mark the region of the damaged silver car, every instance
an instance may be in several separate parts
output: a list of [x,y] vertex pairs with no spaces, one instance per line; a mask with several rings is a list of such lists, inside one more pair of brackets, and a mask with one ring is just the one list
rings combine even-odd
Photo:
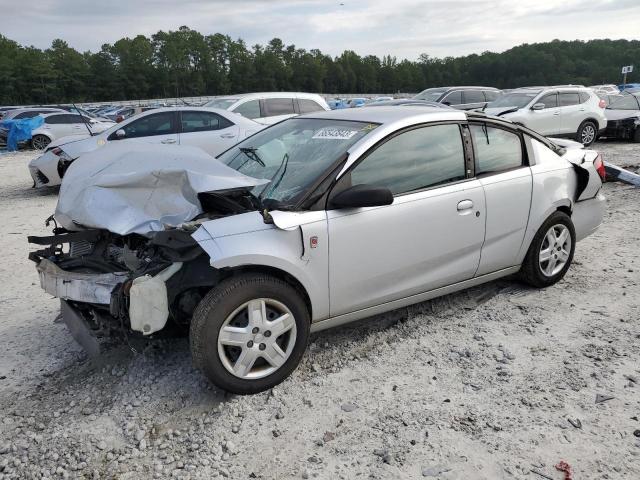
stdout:
[[287,120],[259,132],[214,159],[188,148],[104,147],[70,166],[62,186],[52,236],[29,238],[42,249],[32,252],[43,289],[61,299],[64,319],[76,339],[95,354],[101,336],[128,335],[150,336],[176,330],[189,331],[193,361],[216,386],[242,395],[262,391],[282,382],[299,364],[311,332],[357,320],[517,273],[532,286],[547,287],[560,280],[569,269],[577,242],[597,229],[603,218],[604,198],[600,192],[605,168],[598,153],[569,142],[560,146],[519,125],[476,113],[423,107],[383,107],[316,113]]

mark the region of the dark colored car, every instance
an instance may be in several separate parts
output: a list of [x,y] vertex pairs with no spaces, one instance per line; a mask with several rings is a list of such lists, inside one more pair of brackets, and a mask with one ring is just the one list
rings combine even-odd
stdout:
[[616,96],[606,108],[605,113],[607,120],[607,126],[603,136],[610,138],[630,139],[636,142],[640,142],[640,93],[627,93]]
[[414,97],[414,99],[440,103],[446,105],[459,109],[466,110],[471,110],[484,107],[486,104],[497,99],[501,92],[497,89],[492,87],[474,86],[458,86],[454,87],[444,87],[430,88],[423,91]]

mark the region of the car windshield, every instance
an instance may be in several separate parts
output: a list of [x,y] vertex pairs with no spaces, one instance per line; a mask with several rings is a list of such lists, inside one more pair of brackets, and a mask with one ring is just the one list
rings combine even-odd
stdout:
[[207,102],[204,106],[208,107],[224,109],[224,111],[239,100],[236,98],[218,98]]
[[442,94],[446,92],[446,89],[438,88],[431,88],[423,91],[414,97],[416,99],[432,101],[436,101],[440,98]]
[[538,94],[540,92],[519,92],[517,93],[510,93],[504,94],[494,101],[489,103],[486,108],[492,108],[513,107],[522,108],[529,104]]
[[279,207],[291,206],[301,199],[308,189],[323,173],[345,154],[350,147],[378,126],[378,124],[328,119],[293,118],[277,124],[254,135],[221,155],[218,160],[241,173],[255,178],[271,180],[268,184],[255,187],[252,193],[262,200],[276,201]]
[[612,98],[608,107],[607,105],[607,109],[616,110],[640,110],[640,99],[638,94],[626,94],[621,96],[612,97]]

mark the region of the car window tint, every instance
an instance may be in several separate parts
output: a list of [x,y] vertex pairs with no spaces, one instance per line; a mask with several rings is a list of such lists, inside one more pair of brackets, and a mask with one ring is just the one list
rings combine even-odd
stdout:
[[470,125],[475,154],[476,164],[476,174],[498,172],[522,166],[523,162],[523,156],[520,136],[512,132],[500,128],[496,128],[485,124],[480,125]]
[[188,111],[181,112],[182,133],[186,133],[208,131],[223,129],[233,124],[228,120],[212,112]]
[[306,99],[299,99],[298,102],[301,115],[302,114],[325,110],[318,103],[312,100]]
[[243,116],[246,118],[251,119],[260,118],[261,116],[259,100],[251,100],[240,105],[233,110],[234,112]]
[[15,116],[14,119],[21,119],[32,118],[38,115],[41,112],[32,111],[28,111],[30,112],[23,112]]
[[271,99],[266,99],[265,102],[266,116],[273,116],[295,114],[293,99],[289,98],[273,98]]
[[539,100],[535,103],[541,103],[545,105],[545,108],[554,108],[558,106],[557,99],[557,94],[553,93],[554,94],[549,94],[544,96]]
[[465,179],[465,168],[463,147],[459,127],[456,123],[451,125],[439,125],[420,128],[402,133],[390,139],[375,150],[351,171],[352,185],[365,184],[389,188],[394,195],[401,194],[437,185]]
[[64,123],[73,124],[80,123],[84,123],[82,118],[80,115],[76,114],[66,114],[68,115],[64,115]]
[[125,138],[132,138],[148,136],[163,135],[174,133],[173,120],[174,116],[173,112],[161,112],[163,113],[152,114],[136,120],[122,127],[125,132]]
[[484,103],[485,99],[482,91],[478,90],[467,90],[465,91],[464,92],[464,103]]
[[633,96],[629,95],[619,95],[613,97],[608,108],[608,109],[619,110],[637,110],[639,109],[637,100]]
[[48,124],[62,124],[66,123],[64,117],[67,115],[53,115],[45,118],[45,123]]
[[579,93],[558,93],[558,102],[560,107],[567,106],[571,106],[580,104],[579,97]]
[[453,91],[446,95],[442,101],[440,102],[442,103],[450,105],[457,105],[462,104],[462,96],[461,91]]
[[488,91],[484,91],[484,94],[487,102],[493,101],[497,99],[500,93],[492,90],[486,90]]

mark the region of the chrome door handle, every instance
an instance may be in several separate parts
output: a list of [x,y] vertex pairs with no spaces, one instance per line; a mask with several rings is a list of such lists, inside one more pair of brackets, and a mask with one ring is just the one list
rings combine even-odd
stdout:
[[175,144],[176,142],[176,140],[172,139],[166,139],[161,141],[162,144]]
[[474,205],[472,201],[470,200],[463,200],[458,203],[457,207],[457,211],[460,212],[466,211],[472,209]]
[[234,138],[235,136],[235,135],[231,133],[227,133],[225,134],[221,134],[220,137],[223,138]]

